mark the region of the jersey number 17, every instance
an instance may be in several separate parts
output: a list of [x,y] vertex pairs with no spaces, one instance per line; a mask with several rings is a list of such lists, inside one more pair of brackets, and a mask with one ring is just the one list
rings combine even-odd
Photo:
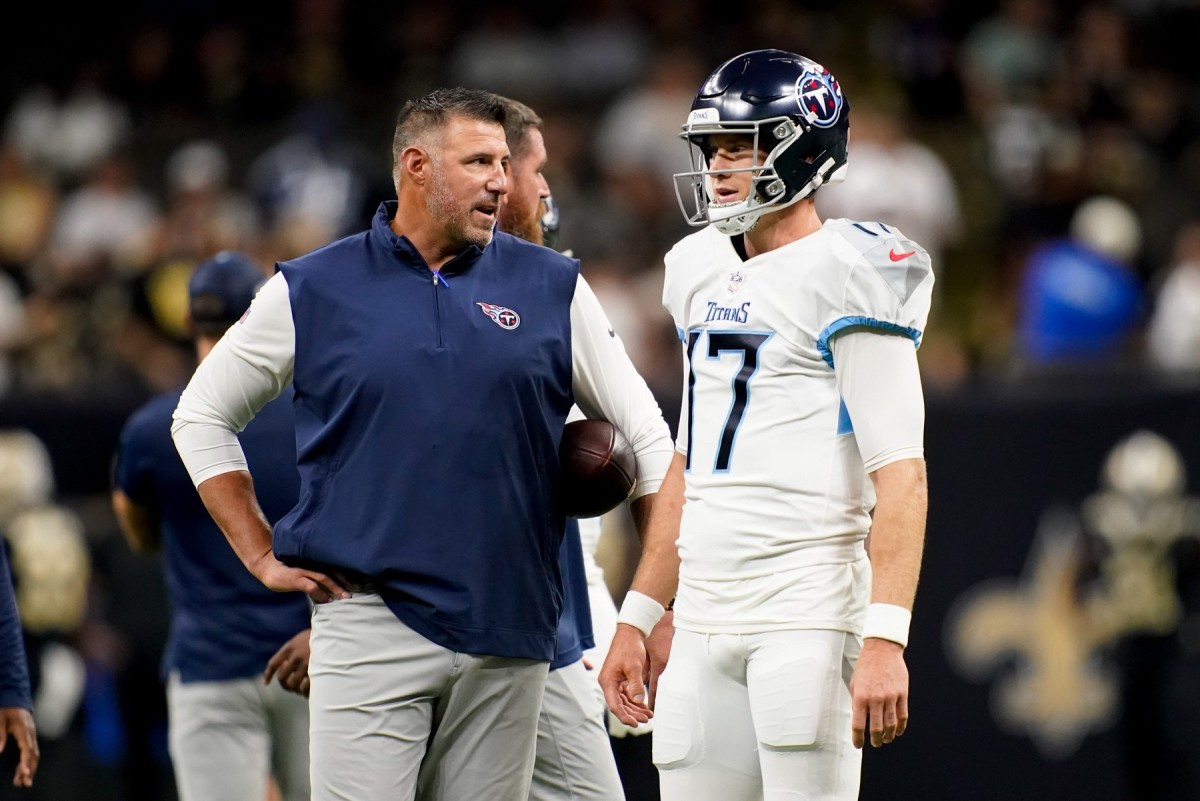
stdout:
[[687,353],[689,366],[688,383],[688,411],[687,428],[689,445],[686,460],[686,470],[692,469],[693,427],[695,403],[695,372],[693,366],[698,344],[703,334],[707,334],[707,346],[704,352],[707,359],[718,360],[727,355],[741,356],[741,365],[732,378],[732,402],[721,433],[714,465],[713,472],[728,472],[738,430],[745,416],[749,400],[749,382],[758,369],[760,350],[773,334],[741,331],[712,331],[694,330],[687,333]]

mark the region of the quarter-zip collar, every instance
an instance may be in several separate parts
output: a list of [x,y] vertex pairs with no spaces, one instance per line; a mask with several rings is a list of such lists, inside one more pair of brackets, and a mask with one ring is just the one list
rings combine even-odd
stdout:
[[[426,261],[407,237],[396,234],[389,225],[397,212],[398,201],[385,201],[380,204],[372,222],[371,237],[376,247],[381,247],[392,253],[410,267],[424,273],[431,271]],[[441,267],[440,275],[452,275],[462,273],[469,269],[484,253],[486,249],[471,245]]]

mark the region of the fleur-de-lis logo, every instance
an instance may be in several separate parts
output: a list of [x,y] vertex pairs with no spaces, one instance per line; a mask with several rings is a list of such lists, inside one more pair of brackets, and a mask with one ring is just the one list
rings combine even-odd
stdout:
[[[1171,444],[1151,432],[1139,431],[1117,444],[1105,462],[1105,487],[1085,500],[1078,511],[1065,507],[1050,508],[1043,516],[1022,576],[1017,580],[995,580],[973,588],[961,597],[947,617],[946,647],[952,663],[968,679],[983,680],[999,673],[993,686],[993,710],[999,724],[1011,732],[1030,736],[1045,756],[1061,758],[1074,752],[1084,737],[1107,727],[1115,717],[1120,698],[1115,668],[1106,660],[1104,651],[1122,637],[1135,633],[1167,634],[1175,629],[1182,615],[1170,555],[1173,543],[1200,530],[1200,501],[1182,494],[1185,486],[1182,461]],[[1090,536],[1104,540],[1106,555],[1095,570],[1089,568],[1084,548]],[[1011,661],[1013,670],[1001,669]]]

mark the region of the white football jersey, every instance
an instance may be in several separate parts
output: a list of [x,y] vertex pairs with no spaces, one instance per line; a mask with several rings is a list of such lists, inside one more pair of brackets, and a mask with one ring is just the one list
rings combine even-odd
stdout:
[[829,628],[857,632],[870,594],[870,567],[863,544],[876,498],[839,394],[829,343],[840,331],[870,329],[908,336],[918,346],[930,307],[933,276],[928,253],[889,225],[832,218],[816,233],[743,262],[730,239],[711,226],[681,240],[667,255],[663,303],[674,319],[685,351],[685,383],[676,450],[687,455],[686,498],[678,543],[682,560],[675,621],[678,627],[709,633],[770,631],[785,628]]

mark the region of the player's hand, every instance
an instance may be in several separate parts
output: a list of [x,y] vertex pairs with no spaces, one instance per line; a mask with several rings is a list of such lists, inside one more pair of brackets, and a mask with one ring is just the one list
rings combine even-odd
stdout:
[[889,743],[906,731],[909,717],[908,703],[909,677],[901,646],[890,641],[876,638],[866,638],[850,683],[852,699],[852,740],[856,748],[863,748],[869,723],[870,741],[874,748]]
[[674,631],[673,620],[673,611],[668,610],[655,627],[645,642],[645,646],[649,663],[649,707],[653,709],[657,691],[658,679],[666,667],[669,658]]
[[27,709],[16,707],[0,708],[0,751],[4,750],[10,734],[17,744],[20,752],[19,762],[13,778],[13,785],[19,787],[32,787],[40,758],[40,753],[37,741],[35,724],[31,714]]
[[645,639],[640,631],[627,624],[619,622],[598,680],[609,708],[620,721],[635,729],[638,724],[647,722],[653,715],[647,700],[646,682],[649,676],[649,662],[647,656]]
[[298,591],[306,593],[315,603],[324,603],[335,600],[351,598],[351,594],[334,579],[325,574],[312,570],[290,567],[280,561],[268,550],[251,566],[251,572],[268,588],[277,591]]
[[311,629],[305,629],[295,635],[278,650],[267,663],[263,679],[265,685],[269,685],[272,678],[277,677],[280,685],[287,690],[308,698],[310,686],[308,671],[310,655],[310,639]]

